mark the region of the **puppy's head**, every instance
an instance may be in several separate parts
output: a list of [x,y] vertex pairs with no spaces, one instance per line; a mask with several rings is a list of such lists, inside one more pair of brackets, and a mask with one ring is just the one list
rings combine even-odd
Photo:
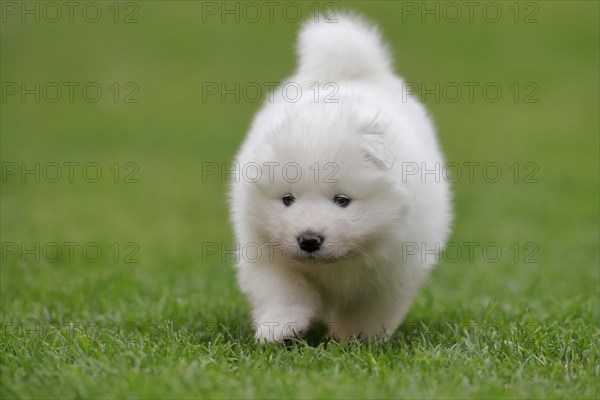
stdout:
[[275,253],[291,261],[333,262],[348,257],[370,257],[398,222],[407,203],[401,185],[395,182],[391,170],[394,162],[393,155],[389,153],[388,126],[379,119],[376,111],[360,113],[342,106],[321,107],[310,104],[288,115],[274,127],[263,143],[255,148],[255,167],[260,167],[260,178],[248,183],[249,197],[247,214],[252,220],[251,225],[261,240],[274,246]]

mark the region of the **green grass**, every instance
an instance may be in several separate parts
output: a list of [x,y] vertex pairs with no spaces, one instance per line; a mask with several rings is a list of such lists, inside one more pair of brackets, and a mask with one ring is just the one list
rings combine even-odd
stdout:
[[[483,101],[427,101],[449,162],[498,162],[505,172],[498,183],[486,183],[480,176],[454,184],[456,216],[452,242],[498,243],[504,253],[498,262],[487,262],[479,250],[470,261],[464,254],[458,262],[442,261],[413,305],[406,322],[389,343],[295,343],[288,347],[254,345],[248,307],[235,285],[232,257],[206,256],[201,244],[211,242],[230,247],[233,240],[226,209],[226,185],[217,179],[201,180],[202,162],[230,162],[259,104],[201,99],[202,82],[265,82],[282,80],[294,67],[293,42],[299,25],[276,17],[274,23],[221,23],[217,17],[202,23],[201,2],[139,1],[138,24],[113,24],[108,2],[102,3],[106,17],[99,22],[21,23],[9,16],[1,26],[1,82],[98,82],[105,91],[100,101],[20,102],[17,96],[1,103],[1,158],[3,163],[98,162],[104,174],[98,183],[87,183],[77,174],[72,184],[64,177],[56,184],[9,176],[1,183],[1,398],[222,398],[226,397],[315,398],[600,398],[599,215],[599,41],[598,2],[539,1],[538,24],[513,23],[508,2],[498,3],[507,17],[492,25],[477,15],[474,23],[421,23],[416,16],[403,23],[401,2],[347,2],[340,5],[360,11],[378,23],[393,49],[398,73],[415,82],[497,82],[506,92],[497,104]],[[57,263],[12,254],[10,245],[43,246],[50,243],[79,242],[72,262],[64,254]],[[109,86],[114,82],[138,84],[138,103],[113,103]],[[513,82],[537,84],[537,103],[514,102],[508,88]],[[513,183],[511,164],[536,163],[538,183]],[[114,183],[111,164],[136,163],[138,183]],[[104,252],[96,263],[84,258],[80,251],[85,243],[96,243]],[[526,243],[538,245],[533,263],[525,263]],[[123,261],[134,247],[124,248],[129,242],[138,247],[132,264]],[[516,242],[521,249],[515,263],[510,245]],[[312,2],[299,3],[307,14]]]

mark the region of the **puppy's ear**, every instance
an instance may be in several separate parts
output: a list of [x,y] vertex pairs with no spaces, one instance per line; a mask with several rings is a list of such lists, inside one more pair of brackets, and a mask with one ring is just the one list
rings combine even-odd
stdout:
[[391,169],[395,161],[395,157],[390,154],[386,138],[387,124],[381,121],[380,112],[377,112],[374,117],[360,130],[363,138],[363,148],[366,154],[367,159],[371,160],[377,167],[384,169]]

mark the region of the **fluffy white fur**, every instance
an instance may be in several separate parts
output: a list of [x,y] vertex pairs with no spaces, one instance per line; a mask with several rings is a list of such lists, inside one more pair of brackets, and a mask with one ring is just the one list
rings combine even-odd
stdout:
[[[356,16],[342,15],[338,23],[308,22],[301,29],[298,45],[299,65],[295,74],[286,81],[300,85],[303,94],[296,103],[285,99],[278,88],[256,116],[236,159],[238,174],[231,187],[231,215],[240,252],[237,267],[239,285],[251,304],[257,339],[261,341],[278,341],[305,332],[312,321],[321,320],[329,325],[333,337],[386,338],[401,323],[413,298],[433,265],[433,257],[425,257],[422,251],[406,253],[404,243],[417,244],[420,250],[444,247],[451,221],[450,192],[445,180],[422,179],[421,174],[402,176],[403,165],[410,162],[431,167],[444,162],[432,124],[423,106],[411,97],[405,98],[401,79],[394,74],[390,57],[377,29]],[[307,230],[323,236],[322,247],[314,253],[300,250],[298,239]],[[352,201],[345,209],[334,203],[333,197],[341,194],[348,196]],[[285,194],[292,194],[296,201],[287,207],[281,200]],[[336,86],[339,90],[333,97],[338,103],[327,102]],[[319,97],[315,99],[315,81],[319,87]],[[296,97],[290,85],[288,97]],[[300,165],[301,177],[296,176]]]

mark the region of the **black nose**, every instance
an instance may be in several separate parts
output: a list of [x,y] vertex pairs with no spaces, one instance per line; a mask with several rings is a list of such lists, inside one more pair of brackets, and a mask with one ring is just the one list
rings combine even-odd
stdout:
[[301,249],[308,252],[314,252],[320,248],[323,241],[324,237],[316,234],[313,232],[303,232],[298,238],[298,242]]

